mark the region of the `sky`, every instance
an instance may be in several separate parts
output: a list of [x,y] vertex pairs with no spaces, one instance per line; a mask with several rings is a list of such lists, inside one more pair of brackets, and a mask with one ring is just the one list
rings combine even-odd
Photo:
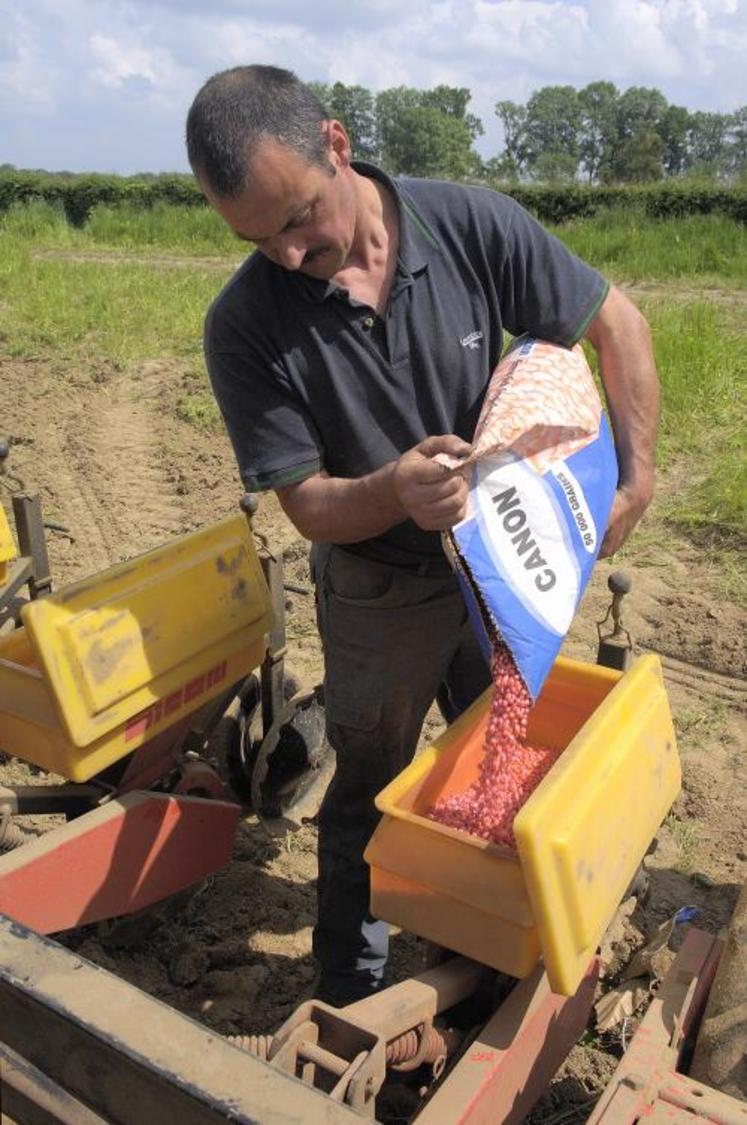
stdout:
[[303,79],[365,86],[374,92],[400,84],[423,89],[442,84],[469,88],[473,97],[468,109],[482,120],[485,131],[477,146],[484,157],[497,155],[502,147],[501,127],[493,111],[496,101],[507,99],[523,103],[541,86],[561,84],[578,88],[602,78],[622,89],[632,86],[657,86],[670,102],[694,110],[729,112],[747,103],[747,0],[109,0],[0,0],[0,162],[23,168],[130,173],[188,170],[183,144],[184,118],[193,97],[207,76],[228,67],[250,63],[274,64],[294,70]]

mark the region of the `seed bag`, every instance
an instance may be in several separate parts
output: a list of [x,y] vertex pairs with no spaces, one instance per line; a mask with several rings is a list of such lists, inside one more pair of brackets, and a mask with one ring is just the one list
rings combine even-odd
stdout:
[[[477,425],[471,453],[458,470],[470,474],[468,517],[444,534],[445,549],[453,561],[471,615],[488,657],[498,641],[505,642],[533,699],[537,697],[571,623],[601,545],[617,483],[618,469],[613,440],[594,380],[580,345],[569,348],[522,336],[500,361],[491,379]],[[455,461],[442,456],[438,459],[456,468]]]

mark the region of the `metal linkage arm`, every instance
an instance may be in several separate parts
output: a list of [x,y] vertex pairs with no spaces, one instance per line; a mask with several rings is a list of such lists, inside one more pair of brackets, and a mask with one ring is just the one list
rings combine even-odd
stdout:
[[[33,1102],[38,1070],[50,1078],[52,1095],[60,1088],[91,1111],[82,1121],[115,1122],[119,1125],[202,1125],[298,1122],[332,1125],[360,1122],[360,1116],[345,1106],[231,1045],[228,1041],[102,969],[6,917],[0,915],[0,1040],[6,1048],[8,1086],[18,1088],[18,1067],[26,1070],[23,1097]],[[46,1122],[66,1122],[62,1110],[54,1117],[47,1101]],[[45,1120],[40,1112],[34,1120]]]

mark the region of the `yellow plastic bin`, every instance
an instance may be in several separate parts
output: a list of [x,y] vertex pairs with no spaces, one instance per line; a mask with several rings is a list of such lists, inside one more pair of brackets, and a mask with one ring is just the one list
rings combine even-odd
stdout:
[[383,816],[365,854],[371,869],[371,909],[375,916],[521,979],[543,960],[553,992],[573,995],[627,887],[680,788],[681,774],[674,731],[658,657],[646,654],[624,673],[563,658],[558,659],[530,716],[528,741],[563,748],[563,753],[518,814],[514,823],[518,851],[491,844],[431,820],[425,815],[439,798],[463,791],[477,776],[491,697],[490,689],[376,798]]
[[256,668],[263,658],[272,617],[269,594],[246,518],[236,515],[28,604],[22,611],[23,627],[0,638],[0,749],[77,782],[84,781],[191,714]]
[[10,564],[17,556],[17,552],[13,536],[11,531],[9,521],[3,508],[0,504],[0,588],[8,581],[10,570]]

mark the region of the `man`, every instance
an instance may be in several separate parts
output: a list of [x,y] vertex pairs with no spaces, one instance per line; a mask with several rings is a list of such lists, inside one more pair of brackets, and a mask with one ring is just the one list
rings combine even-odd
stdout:
[[319,825],[319,913],[313,947],[321,968],[318,996],[336,1004],[351,1002],[381,987],[387,951],[387,927],[368,915],[368,872],[361,855],[377,821],[373,797],[412,758],[425,714],[435,697],[448,721],[461,712],[490,682],[458,589],[441,548],[439,532],[457,522],[466,508],[467,483],[447,474],[432,457],[438,452],[466,454],[490,374],[501,355],[503,328],[570,345],[585,335],[597,350],[616,440],[620,471],[619,487],[603,549],[609,556],[623,543],[652,497],[658,389],[647,326],[631,302],[570,253],[509,198],[484,189],[415,179],[394,181],[372,166],[352,162],[347,132],[291,72],[255,65],[215,74],[199,92],[188,115],[187,144],[191,165],[208,200],[239,236],[257,248],[215,301],[207,317],[205,343],[208,368],[247,490],[273,489],[298,531],[311,541],[325,669],[328,736],[337,753],[337,772],[323,803]]

